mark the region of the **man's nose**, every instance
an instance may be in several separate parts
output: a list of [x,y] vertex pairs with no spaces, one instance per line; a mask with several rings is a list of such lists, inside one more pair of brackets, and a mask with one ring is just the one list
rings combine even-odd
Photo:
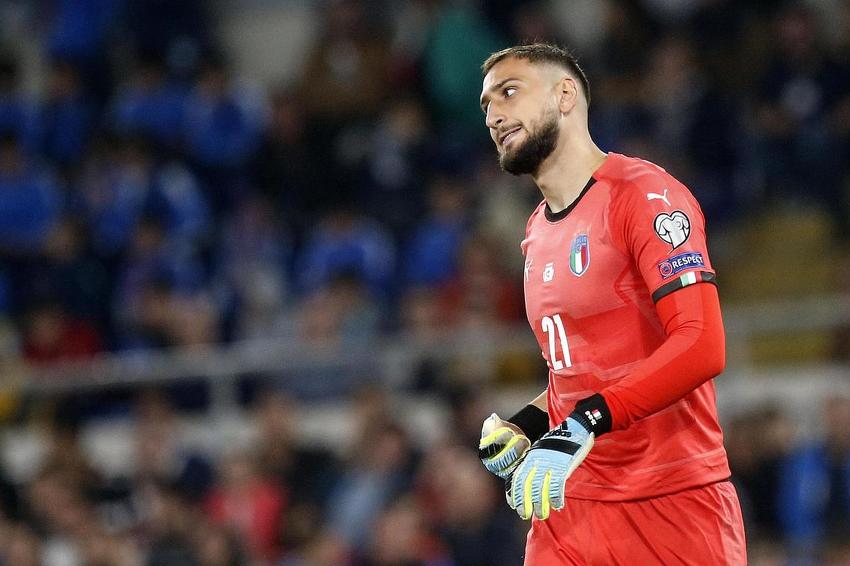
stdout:
[[499,110],[497,106],[491,103],[488,108],[486,116],[485,123],[488,128],[494,129],[499,127],[504,120],[504,116]]

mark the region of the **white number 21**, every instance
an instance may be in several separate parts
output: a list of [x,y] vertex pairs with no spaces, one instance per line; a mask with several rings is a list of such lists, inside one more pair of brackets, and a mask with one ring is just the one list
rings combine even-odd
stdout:
[[[544,316],[542,320],[542,330],[548,335],[548,339],[550,352],[550,359],[554,370],[560,370],[566,367],[571,367],[571,361],[566,333],[559,313],[552,317]],[[555,336],[555,332],[556,326],[562,352],[565,359],[562,361],[557,358]]]

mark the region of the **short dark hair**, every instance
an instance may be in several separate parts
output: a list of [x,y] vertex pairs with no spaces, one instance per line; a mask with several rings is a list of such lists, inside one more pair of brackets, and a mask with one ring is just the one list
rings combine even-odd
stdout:
[[541,43],[535,43],[515,46],[493,53],[482,64],[482,74],[486,75],[497,63],[509,58],[523,59],[533,63],[551,63],[562,67],[577,79],[581,85],[588,103],[590,103],[590,93],[588,79],[572,53],[568,50],[553,44]]

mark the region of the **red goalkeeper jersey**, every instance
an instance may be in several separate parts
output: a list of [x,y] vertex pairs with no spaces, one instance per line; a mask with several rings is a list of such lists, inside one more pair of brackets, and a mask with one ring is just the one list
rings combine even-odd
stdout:
[[[692,284],[715,281],[707,252],[703,217],[697,202],[687,188],[657,165],[611,152],[574,203],[563,211],[553,214],[543,201],[531,215],[522,248],[525,259],[524,282],[527,317],[549,367],[548,408],[551,427],[560,423],[571,413],[576,402],[619,382],[663,343],[666,336],[653,304],[665,295]],[[653,497],[726,479],[730,474],[717,417],[713,380],[706,382],[672,405],[642,419],[623,430],[615,430],[599,437],[590,453],[567,482],[566,497],[616,501]]]

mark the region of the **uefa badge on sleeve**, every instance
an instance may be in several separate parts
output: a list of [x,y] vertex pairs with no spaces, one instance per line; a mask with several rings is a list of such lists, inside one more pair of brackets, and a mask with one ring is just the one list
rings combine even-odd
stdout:
[[579,234],[572,243],[569,263],[571,272],[577,276],[583,275],[588,269],[590,259],[588,237],[586,234]]

